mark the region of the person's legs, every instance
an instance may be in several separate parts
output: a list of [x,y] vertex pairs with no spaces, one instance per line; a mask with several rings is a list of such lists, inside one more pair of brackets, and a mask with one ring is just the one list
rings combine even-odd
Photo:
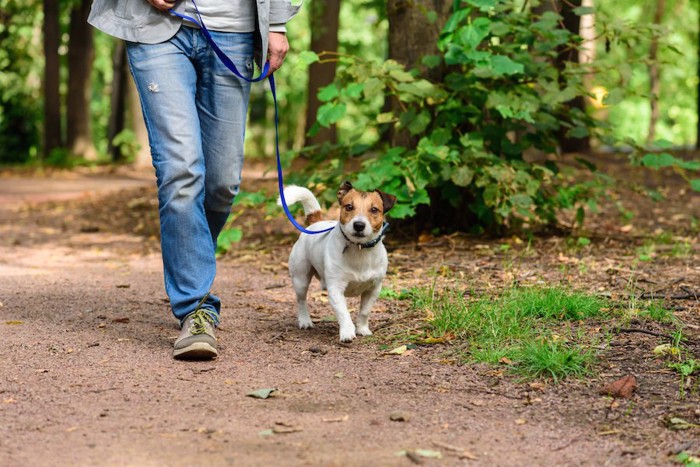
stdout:
[[[202,148],[201,129],[196,102],[198,74],[193,61],[197,31],[184,27],[169,41],[158,44],[144,44],[128,43],[127,48],[131,70],[138,88],[150,142],[153,164],[156,170],[161,228],[161,240],[166,292],[169,296],[173,314],[181,321],[196,308],[198,303],[209,293],[215,277],[215,251],[204,208],[205,163]],[[218,321],[219,303],[218,298],[210,296],[202,306]]]
[[[238,78],[219,61],[199,30],[183,27],[171,41],[152,45],[128,43],[127,47],[131,69],[140,95],[157,177],[161,225],[161,239],[166,289],[174,315],[182,322],[200,305],[212,316],[215,325],[219,323],[220,299],[210,293],[216,271],[216,240],[230,212],[233,200],[239,189],[243,159],[243,147],[250,83]],[[217,44],[233,61],[244,76],[251,77],[253,72],[253,34],[218,33],[212,32]]]
[[[202,132],[202,146],[206,165],[204,206],[214,245],[228,217],[235,196],[239,191],[244,155],[244,137],[250,90],[250,83],[235,76],[218,58],[200,33],[197,57],[200,72],[197,96],[197,106]],[[254,41],[253,34],[219,33],[212,31],[212,37],[220,48],[234,63],[240,73],[250,79],[253,73]]]

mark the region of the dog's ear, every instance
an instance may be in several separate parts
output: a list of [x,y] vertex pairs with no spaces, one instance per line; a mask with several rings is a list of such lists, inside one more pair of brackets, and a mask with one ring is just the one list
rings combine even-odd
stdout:
[[343,201],[342,200],[349,191],[353,189],[353,187],[349,181],[345,181],[341,186],[338,191],[337,194],[337,198],[339,203]]
[[383,204],[383,212],[385,213],[391,209],[395,204],[397,200],[395,196],[385,193],[379,190],[375,190],[375,192],[379,194],[382,200]]

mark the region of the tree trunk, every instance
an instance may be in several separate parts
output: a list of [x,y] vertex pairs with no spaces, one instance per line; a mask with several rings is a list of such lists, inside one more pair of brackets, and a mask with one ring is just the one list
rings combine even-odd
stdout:
[[68,60],[69,75],[68,80],[67,111],[67,146],[74,155],[90,160],[96,159],[97,154],[92,140],[90,103],[91,99],[91,75],[94,57],[93,36],[92,27],[88,25],[87,20],[91,5],[90,0],[83,0],[80,4],[73,7],[70,17]]
[[[407,69],[418,68],[423,76],[432,81],[437,82],[442,80],[444,70],[439,67],[428,69],[421,65],[422,59],[425,55],[433,55],[438,53],[437,43],[440,32],[450,15],[453,4],[453,0],[389,0],[387,7],[389,23],[389,57],[404,65]],[[406,131],[397,131],[391,126],[388,136],[391,145],[409,147],[416,145],[414,140]],[[396,115],[400,112],[397,102],[392,100],[387,105]],[[437,13],[437,20],[432,23],[429,19],[427,13],[431,11]]]
[[[659,106],[660,84],[660,70],[658,58],[658,38],[652,35],[649,54],[650,62],[649,72],[650,90],[650,118],[647,139],[647,143],[652,144],[656,138],[655,130],[660,114]],[[653,23],[656,27],[661,24],[665,7],[665,0],[657,0],[655,13],[653,19]]]
[[44,0],[43,4],[44,12],[44,20],[43,43],[45,59],[44,82],[44,142],[43,153],[46,158],[53,150],[62,147],[61,126],[61,107],[59,87],[60,83],[60,66],[58,49],[60,44],[59,0]]
[[[573,34],[579,35],[581,30],[581,17],[573,12],[574,9],[583,5],[583,0],[552,0],[544,2],[534,9],[535,12],[542,13],[546,11],[554,11],[560,14],[563,19],[563,27]],[[566,135],[568,128],[562,127],[559,133],[559,143],[561,151],[565,153],[569,152],[590,152],[590,138],[572,138]],[[567,62],[573,62],[577,63],[581,60],[578,48],[571,48],[566,45],[560,48],[556,61],[559,70],[564,71]],[[565,104],[570,108],[579,109],[581,112],[586,113],[584,96],[578,96]]]
[[[312,0],[310,6],[311,50],[317,52],[338,50],[338,39],[340,0]],[[335,77],[336,65],[334,61],[327,63],[314,63],[309,68],[308,91],[306,114],[306,132],[310,129],[316,121],[317,111],[322,104],[318,99],[317,94],[319,89],[332,83]],[[314,136],[306,136],[304,146],[325,143],[335,143],[337,135],[335,124],[328,128],[321,128]]]
[[110,105],[111,112],[109,117],[107,133],[108,145],[108,149],[112,162],[123,162],[123,156],[119,148],[113,144],[115,138],[125,127],[125,109],[127,78],[128,80],[125,44],[120,40],[116,42],[112,58],[113,74],[113,78],[111,86]]

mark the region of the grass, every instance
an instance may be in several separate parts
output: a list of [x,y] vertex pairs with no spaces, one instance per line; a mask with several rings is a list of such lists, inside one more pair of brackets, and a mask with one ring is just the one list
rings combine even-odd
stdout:
[[593,347],[594,338],[583,333],[573,336],[573,330],[581,320],[603,318],[609,316],[611,308],[607,300],[587,294],[556,287],[543,288],[515,288],[506,290],[500,297],[484,297],[468,300],[459,291],[449,290],[438,293],[433,289],[421,289],[413,293],[414,307],[426,310],[434,337],[453,333],[463,344],[465,361],[507,364],[512,371],[527,379],[547,377],[557,381],[570,376],[582,376],[589,373],[595,358]]

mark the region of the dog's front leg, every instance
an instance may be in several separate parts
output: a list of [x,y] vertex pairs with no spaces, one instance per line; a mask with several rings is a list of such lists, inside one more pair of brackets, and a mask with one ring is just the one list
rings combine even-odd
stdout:
[[356,338],[355,330],[355,326],[348,311],[346,299],[344,295],[344,291],[336,288],[328,289],[329,298],[329,302],[335,313],[339,325],[341,342],[349,342]]
[[373,335],[368,325],[368,319],[371,309],[376,301],[381,290],[381,282],[372,287],[373,288],[362,293],[361,298],[360,306],[356,322],[357,334],[361,336],[366,336]]

